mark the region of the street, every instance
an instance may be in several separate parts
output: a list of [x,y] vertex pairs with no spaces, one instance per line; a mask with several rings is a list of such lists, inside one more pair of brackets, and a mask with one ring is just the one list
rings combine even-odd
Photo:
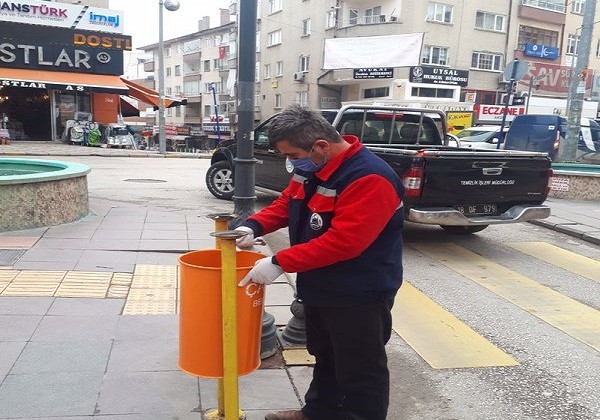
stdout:
[[[451,420],[557,419],[566,420],[600,419],[598,388],[600,379],[600,247],[529,223],[492,226],[475,235],[449,235],[437,226],[425,226],[408,223],[405,228],[404,281],[394,307],[394,333],[388,345],[392,384],[389,419]],[[205,159],[69,157],[64,159],[89,164],[93,170],[88,176],[91,207],[96,209],[116,201],[125,206],[156,209],[201,217],[212,212],[233,211],[233,203],[214,199],[203,184],[210,161]],[[290,373],[301,396],[307,385],[308,367],[291,367]],[[280,231],[266,237],[273,250],[286,246],[286,232]],[[275,196],[258,192],[257,208],[265,205]]]

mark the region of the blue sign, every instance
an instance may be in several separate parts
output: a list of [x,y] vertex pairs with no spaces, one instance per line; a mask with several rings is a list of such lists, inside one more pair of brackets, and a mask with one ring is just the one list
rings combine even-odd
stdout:
[[545,46],[547,45],[539,44],[525,43],[524,51],[524,55],[527,56],[535,57],[554,60],[558,58],[559,53],[559,49],[555,47]]

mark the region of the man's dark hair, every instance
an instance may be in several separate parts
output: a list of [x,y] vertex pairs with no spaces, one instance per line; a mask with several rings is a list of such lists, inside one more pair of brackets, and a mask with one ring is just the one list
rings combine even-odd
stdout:
[[274,117],[268,131],[269,144],[274,148],[279,141],[287,141],[291,146],[300,148],[306,151],[310,151],[315,141],[319,139],[323,139],[333,143],[338,143],[342,141],[341,136],[329,122],[317,112],[305,107],[295,104],[290,106]]

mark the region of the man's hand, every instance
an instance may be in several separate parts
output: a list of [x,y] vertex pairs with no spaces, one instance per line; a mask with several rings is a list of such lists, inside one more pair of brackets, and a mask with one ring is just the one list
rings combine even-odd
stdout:
[[272,263],[272,257],[266,257],[256,261],[254,266],[246,276],[239,282],[238,286],[244,287],[248,282],[252,281],[255,283],[263,284],[267,285],[270,284],[284,272],[281,267]]
[[253,230],[251,228],[244,226],[238,226],[235,230],[240,232],[247,233],[247,235],[241,237],[236,239],[236,246],[240,248],[249,248],[253,247],[255,243],[254,244],[255,239]]

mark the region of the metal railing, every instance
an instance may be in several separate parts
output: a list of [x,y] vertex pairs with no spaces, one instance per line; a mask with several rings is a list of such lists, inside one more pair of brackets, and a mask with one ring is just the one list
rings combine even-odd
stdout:
[[564,3],[565,2],[559,3],[551,1],[539,0],[521,0],[522,5],[534,7],[547,10],[554,11],[562,13],[566,13],[566,7]]

